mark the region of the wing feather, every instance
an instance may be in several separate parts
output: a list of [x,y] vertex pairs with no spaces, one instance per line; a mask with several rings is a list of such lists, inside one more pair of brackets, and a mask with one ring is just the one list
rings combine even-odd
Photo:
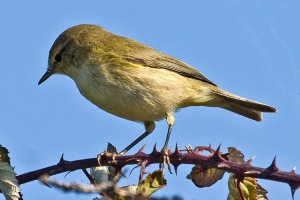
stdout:
[[115,52],[121,52],[119,56],[120,56],[125,60],[132,63],[137,64],[143,65],[148,67],[164,69],[172,71],[184,76],[202,81],[210,84],[216,86],[215,84],[203,75],[197,70],[189,65],[177,59],[156,50],[152,48],[130,39],[123,37],[114,35],[111,39],[116,40]]
[[[91,26],[86,25],[86,30],[77,32],[71,28],[69,31],[74,31],[74,33],[81,35],[81,39],[77,41],[79,45],[92,46],[94,50],[99,52],[103,54],[111,54],[111,56],[119,58],[127,62],[138,64],[148,67],[163,69],[169,70],[177,73],[183,76],[199,80],[215,86],[217,85],[208,79],[197,70],[185,63],[181,61],[147,46],[134,40],[124,37],[113,34],[106,31],[100,27],[89,25]],[[89,36],[89,39],[85,38]],[[100,28],[101,31],[97,30]],[[76,27],[79,28],[80,26]]]
[[187,64],[184,63],[172,57],[157,51],[151,49],[151,51],[143,52],[138,52],[133,55],[124,57],[124,59],[128,61],[129,62],[136,64],[140,64],[148,67],[166,69],[177,73],[183,76],[184,76],[206,82],[212,85],[217,86],[213,82],[208,79],[197,70]]

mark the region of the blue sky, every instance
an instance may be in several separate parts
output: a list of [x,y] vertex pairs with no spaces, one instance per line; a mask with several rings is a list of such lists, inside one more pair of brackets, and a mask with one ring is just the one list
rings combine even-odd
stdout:
[[[211,144],[215,147],[222,142],[222,150],[226,152],[226,147],[233,146],[244,152],[246,159],[256,155],[255,166],[267,167],[277,154],[279,169],[290,170],[295,166],[300,166],[300,132],[300,63],[299,16],[300,2],[295,0],[283,1],[260,0],[246,1],[237,0],[209,1],[120,1],[35,1],[29,0],[24,3],[3,0],[0,4],[0,48],[1,52],[0,83],[1,98],[0,111],[0,143],[9,149],[12,162],[18,174],[55,164],[62,153],[70,160],[94,157],[106,148],[107,142],[111,142],[120,150],[144,131],[142,125],[119,118],[104,112],[86,100],[79,93],[73,81],[65,76],[54,76],[38,87],[37,82],[46,70],[49,49],[56,38],[62,31],[74,25],[85,23],[100,25],[112,32],[132,38],[173,56],[193,66],[222,88],[239,95],[277,107],[279,111],[275,114],[265,114],[263,122],[258,123],[217,108],[194,107],[183,109],[176,114],[176,123],[170,141],[170,147],[174,148],[177,141],[181,149],[188,144],[194,146]],[[199,189],[195,187],[191,181],[184,179],[192,167],[187,165],[179,167],[178,176],[167,174],[168,186],[156,194],[160,196],[177,194],[190,199],[226,199],[228,190],[226,177],[210,188]],[[36,181],[21,186],[25,199],[90,199],[94,196],[67,194],[45,187]],[[161,149],[167,130],[166,122],[158,122],[155,132],[129,153],[133,153],[144,144],[148,144],[145,151],[150,152],[155,142]],[[287,185],[268,181],[259,181],[269,192],[270,199],[290,199],[290,192]],[[74,172],[67,176],[66,181],[88,182],[81,172]],[[131,177],[122,180],[121,184],[137,183],[138,169]],[[300,199],[300,194],[296,192],[295,199]],[[157,165],[148,170],[158,169]],[[62,175],[54,178],[64,179]]]

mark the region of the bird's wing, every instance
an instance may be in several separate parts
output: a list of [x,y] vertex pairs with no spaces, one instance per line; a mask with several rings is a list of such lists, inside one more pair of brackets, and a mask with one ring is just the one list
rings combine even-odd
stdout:
[[157,51],[149,47],[144,46],[146,47],[141,49],[137,51],[132,51],[130,52],[130,56],[126,54],[123,58],[128,62],[132,62],[131,63],[143,65],[148,67],[166,69],[177,73],[183,76],[184,76],[202,81],[206,82],[212,85],[217,86],[213,82],[208,79],[198,71],[192,67],[174,58],[163,53]]

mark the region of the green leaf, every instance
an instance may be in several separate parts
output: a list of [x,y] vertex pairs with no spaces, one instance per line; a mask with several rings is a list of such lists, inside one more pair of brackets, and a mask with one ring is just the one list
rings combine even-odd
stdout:
[[166,180],[164,179],[162,171],[159,170],[147,175],[146,179],[141,182],[138,186],[134,185],[125,186],[120,188],[121,189],[127,191],[131,194],[136,195],[134,196],[130,195],[128,196],[122,192],[117,194],[113,190],[105,194],[112,199],[117,200],[129,200],[138,199],[135,197],[140,197],[145,196],[143,197],[149,196],[153,193],[162,188],[166,185]]
[[196,186],[201,188],[204,187],[208,187],[212,185],[222,178],[225,172],[225,171],[219,169],[213,168],[207,168],[200,165],[197,165],[193,167],[191,173],[186,177],[189,179],[191,179]]
[[139,184],[137,189],[137,193],[139,193],[145,196],[149,196],[153,193],[162,188],[166,185],[166,180],[164,179],[163,172],[159,170],[157,170],[152,173],[148,174],[145,180],[144,180]]
[[[267,195],[267,191],[260,185],[258,183],[256,179],[251,177],[245,177],[239,184],[241,191],[246,200],[268,200]],[[242,200],[241,195],[239,192],[238,187],[238,179],[236,175],[231,174],[228,182],[229,192],[227,199],[228,200]]]

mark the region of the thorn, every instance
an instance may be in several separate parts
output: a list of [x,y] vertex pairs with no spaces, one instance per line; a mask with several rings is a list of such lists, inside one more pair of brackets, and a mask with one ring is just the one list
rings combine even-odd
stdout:
[[220,150],[221,144],[220,144],[215,152],[211,155],[210,159],[212,159],[216,161],[220,161],[219,162],[223,161],[223,157],[222,159]]
[[180,153],[178,147],[178,143],[176,143],[175,151],[174,151],[173,155],[178,155],[176,156],[180,155]]
[[60,160],[60,162],[63,162],[64,160],[64,154],[62,153]]
[[255,156],[251,157],[248,161],[246,161],[247,164],[252,165],[252,161],[257,157]]
[[175,173],[177,176],[178,168],[180,164],[176,163],[177,164],[173,163],[172,165],[173,165],[175,172]]
[[211,144],[209,144],[208,148],[208,152],[209,150],[211,153],[212,147],[211,149]]
[[220,155],[220,152],[221,144],[220,144],[217,149],[215,153]]
[[271,164],[267,169],[272,172],[277,172],[279,170],[276,164],[276,156],[275,156]]
[[177,152],[179,152],[178,147],[178,143],[176,143],[176,145],[174,153]]
[[157,149],[156,144],[156,142],[153,148],[153,152],[152,150],[151,155],[158,155],[156,154],[160,153]]
[[58,165],[63,165],[67,162],[64,158],[64,154],[62,154],[60,159],[58,163]]
[[140,154],[140,153],[144,154],[144,149],[146,145],[147,144],[143,145],[140,149],[136,154]]
[[296,166],[292,168],[294,169],[291,170],[291,173],[296,174]]
[[300,186],[300,185],[289,184],[289,185],[291,189],[292,199],[294,200],[294,195],[296,191]]

